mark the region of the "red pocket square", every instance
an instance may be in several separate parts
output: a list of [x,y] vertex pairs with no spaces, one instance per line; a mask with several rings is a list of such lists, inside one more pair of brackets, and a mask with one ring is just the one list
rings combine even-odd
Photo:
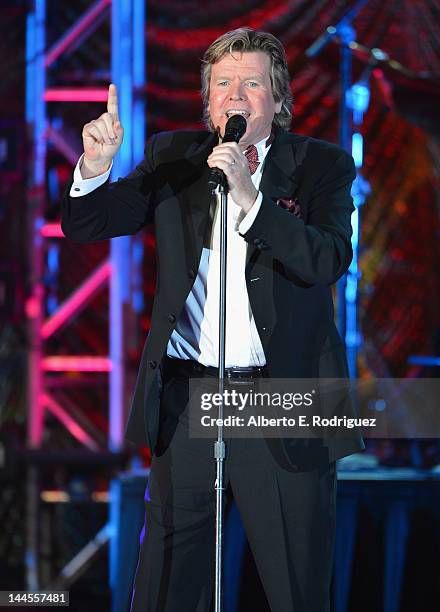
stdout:
[[301,210],[298,198],[280,198],[276,201],[278,205],[292,213],[299,218],[301,215]]

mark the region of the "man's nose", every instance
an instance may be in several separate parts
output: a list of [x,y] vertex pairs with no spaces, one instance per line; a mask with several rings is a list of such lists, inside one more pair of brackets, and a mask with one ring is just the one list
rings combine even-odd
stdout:
[[241,82],[234,82],[231,84],[230,93],[230,99],[232,100],[245,99],[246,95],[245,94],[244,84]]

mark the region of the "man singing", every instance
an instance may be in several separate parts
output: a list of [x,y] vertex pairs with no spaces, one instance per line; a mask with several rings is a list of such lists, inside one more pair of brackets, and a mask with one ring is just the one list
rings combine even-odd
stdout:
[[[83,127],[84,150],[63,203],[62,228],[67,237],[82,243],[135,233],[148,222],[154,221],[157,253],[157,285],[150,333],[144,347],[126,437],[152,449],[152,463],[146,498],[146,526],[133,588],[132,608],[134,612],[209,612],[212,591],[215,511],[213,441],[188,436],[188,380],[218,375],[219,243],[220,219],[208,182],[211,167],[222,170],[229,186],[228,219],[226,325],[226,367],[231,378],[238,376],[284,378],[343,378],[348,375],[343,344],[333,322],[333,308],[330,285],[346,272],[351,260],[351,184],[355,176],[353,160],[345,151],[330,143],[289,133],[292,98],[285,52],[280,41],[269,33],[243,28],[221,35],[206,51],[202,66],[202,93],[208,130],[159,133],[148,139],[144,159],[127,178],[108,183],[112,160],[122,143],[123,129],[119,120],[116,87],[110,84],[107,112]],[[335,525],[336,483],[335,459],[364,448],[359,438],[326,437],[312,440],[228,439],[225,472],[227,491],[236,501],[271,610],[275,612],[328,612]],[[248,128],[239,143],[221,141],[229,116],[244,115]],[[338,415],[352,416],[349,404]]]

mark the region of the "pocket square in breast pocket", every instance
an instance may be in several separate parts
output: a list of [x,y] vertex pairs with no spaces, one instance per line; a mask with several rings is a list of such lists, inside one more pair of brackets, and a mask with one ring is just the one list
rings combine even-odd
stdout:
[[301,210],[298,198],[281,198],[277,199],[277,205],[292,213],[297,217],[301,217]]

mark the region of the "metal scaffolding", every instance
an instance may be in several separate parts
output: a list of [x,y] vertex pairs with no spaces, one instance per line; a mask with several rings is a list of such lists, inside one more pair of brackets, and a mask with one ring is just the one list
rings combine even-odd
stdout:
[[[29,339],[28,380],[28,448],[38,450],[42,445],[47,411],[57,419],[83,447],[91,451],[105,451],[101,440],[91,434],[93,427],[84,427],[84,418],[79,419],[70,405],[64,405],[53,396],[46,376],[51,372],[58,372],[60,376],[75,372],[108,372],[109,394],[107,448],[112,453],[120,452],[123,446],[125,413],[124,366],[126,353],[124,327],[128,316],[139,310],[139,289],[135,285],[142,253],[140,239],[125,237],[111,240],[110,257],[102,262],[66,299],[47,314],[45,280],[49,239],[63,239],[60,223],[46,220],[46,165],[48,142],[74,166],[81,152],[76,150],[66,134],[48,121],[48,105],[52,102],[106,102],[108,87],[68,87],[52,89],[47,87],[47,76],[58,69],[58,61],[65,53],[72,53],[92,35],[105,19],[111,19],[111,79],[118,86],[121,121],[125,131],[124,141],[113,167],[113,176],[125,175],[137,160],[142,159],[144,143],[144,112],[143,91],[145,74],[144,29],[144,0],[98,0],[48,49],[46,41],[46,22],[49,0],[33,0],[27,19],[26,54],[27,63],[26,86],[26,117],[29,141],[32,146],[27,194],[28,212],[30,286],[26,305]],[[48,341],[89,304],[91,299],[107,285],[109,289],[109,355],[52,355],[48,353]],[[27,491],[27,589],[34,590],[41,588],[39,575],[38,532],[38,511],[40,496],[37,467],[31,467],[28,472]],[[95,547],[105,545],[112,533],[108,524],[91,543]],[[68,584],[69,568],[55,581],[58,587]],[[81,574],[81,554],[75,557],[75,576]],[[90,558],[84,548],[84,559]]]

